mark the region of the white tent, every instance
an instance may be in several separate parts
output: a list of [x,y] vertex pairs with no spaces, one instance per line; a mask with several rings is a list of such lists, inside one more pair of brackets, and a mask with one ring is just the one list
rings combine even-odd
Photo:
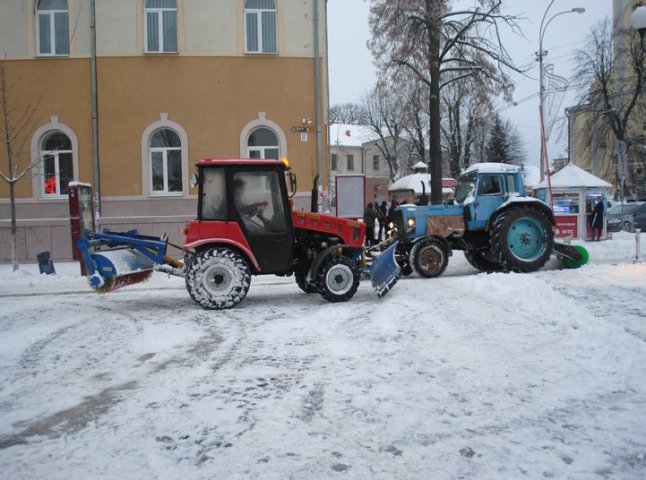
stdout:
[[[551,184],[552,188],[590,187],[607,189],[612,187],[611,184],[587,172],[576,165],[569,164],[552,175],[551,176]],[[546,177],[542,182],[535,186],[536,189],[544,188],[548,188],[548,181]]]
[[[555,230],[557,237],[571,237],[583,239],[590,237],[588,215],[592,210],[594,199],[600,196],[604,198],[613,185],[597,177],[574,165],[569,164],[551,176],[549,184],[547,178],[536,186],[539,198],[545,201],[551,201],[557,225]],[[548,194],[548,188],[551,183],[551,195]],[[606,237],[605,224],[604,226],[604,238]]]

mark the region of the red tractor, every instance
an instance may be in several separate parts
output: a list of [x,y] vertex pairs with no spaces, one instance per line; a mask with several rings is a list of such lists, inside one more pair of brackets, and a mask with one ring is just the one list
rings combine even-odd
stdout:
[[378,248],[364,249],[365,225],[359,222],[321,213],[292,210],[287,178],[291,193],[296,191],[296,180],[286,163],[272,160],[225,159],[203,159],[197,163],[198,202],[196,219],[188,225],[184,246],[184,263],[166,257],[167,239],[139,235],[135,230],[128,232],[86,232],[78,244],[88,271],[91,286],[101,292],[147,279],[154,268],[185,277],[187,290],[194,301],[208,309],[231,308],[243,300],[249,289],[251,275],[271,274],[283,276],[294,275],[298,285],[305,293],[320,293],[323,298],[332,302],[346,301],[356,293],[362,273],[368,273],[380,298],[396,283],[400,273],[394,258],[396,242],[393,238]]

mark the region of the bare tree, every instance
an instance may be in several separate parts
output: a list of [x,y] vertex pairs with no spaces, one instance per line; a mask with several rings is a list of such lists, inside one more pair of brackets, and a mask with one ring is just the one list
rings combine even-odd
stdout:
[[588,103],[593,114],[589,116],[590,122],[597,122],[597,129],[585,128],[587,132],[597,131],[597,137],[604,137],[610,133],[618,141],[626,145],[627,153],[634,147],[640,144],[642,139],[630,135],[636,130],[631,124],[637,120],[641,121],[646,113],[646,103],[641,97],[646,88],[646,54],[643,36],[630,29],[621,31],[621,36],[625,41],[621,44],[612,45],[617,40],[613,35],[613,27],[608,17],[592,28],[585,44],[587,48],[577,50],[575,54],[575,64],[574,77],[586,90],[580,99],[582,103]]
[[3,164],[0,176],[9,186],[11,225],[11,250],[13,271],[19,270],[19,266],[17,254],[16,233],[16,218],[15,189],[16,183],[26,176],[35,167],[40,163],[40,159],[33,161],[29,158],[25,159],[28,138],[26,133],[33,125],[34,117],[38,109],[38,102],[33,106],[29,106],[18,111],[13,108],[10,102],[12,90],[19,78],[10,83],[7,77],[7,63],[4,58],[0,63],[0,113],[2,117],[2,123],[0,123],[0,130],[6,149],[6,171]]
[[477,0],[478,7],[463,10],[451,11],[450,0],[371,0],[370,17],[372,36],[369,46],[380,68],[384,71],[395,71],[401,67],[408,69],[429,88],[428,112],[430,120],[430,143],[431,201],[434,205],[442,202],[442,175],[440,115],[440,92],[443,86],[462,78],[487,79],[498,84],[500,90],[510,97],[512,84],[505,72],[506,67],[517,70],[501,43],[498,30],[500,22],[516,29],[515,17],[501,14],[500,7],[502,0]]
[[335,122],[347,124],[366,124],[366,115],[361,105],[349,102],[346,103],[336,104],[330,108],[329,113],[330,122]]
[[400,147],[402,134],[404,130],[404,122],[405,114],[401,96],[392,94],[391,90],[385,83],[378,83],[374,90],[362,98],[362,106],[365,112],[367,123],[378,137],[376,145],[388,165],[391,180],[398,179],[402,172],[401,153]]
[[455,178],[472,163],[472,158],[477,157],[476,148],[478,144],[484,146],[485,127],[493,109],[490,97],[494,95],[483,88],[474,88],[474,84],[466,79],[461,79],[446,86],[442,92],[442,107],[443,119],[441,126],[443,141],[443,149],[448,155],[450,176]]

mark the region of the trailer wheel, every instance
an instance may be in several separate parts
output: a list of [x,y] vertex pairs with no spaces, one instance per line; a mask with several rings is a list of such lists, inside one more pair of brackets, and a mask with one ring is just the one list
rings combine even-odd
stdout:
[[205,309],[223,309],[232,308],[243,300],[249,290],[250,282],[250,271],[247,263],[241,255],[234,251],[227,248],[213,248],[197,254],[189,264],[185,279],[188,292],[191,298]]
[[308,294],[317,292],[316,286],[311,283],[307,283],[306,280],[307,273],[302,273],[298,272],[300,273],[295,273],[295,279],[298,286],[302,291]]
[[465,257],[470,264],[479,271],[490,273],[503,271],[503,267],[496,259],[490,248],[485,250],[465,250],[464,253]]
[[428,278],[436,277],[442,274],[447,267],[449,252],[447,246],[440,240],[432,238],[429,238],[418,241],[413,247],[410,255],[412,264],[415,271],[421,276]]
[[498,259],[504,270],[522,273],[536,271],[545,264],[552,254],[554,243],[554,234],[549,220],[545,214],[538,210],[530,208],[515,208],[502,213],[494,222],[491,237],[491,247]]
[[323,263],[319,269],[316,276],[316,283],[318,291],[324,299],[330,302],[341,302],[346,301],[353,297],[359,287],[360,277],[359,271],[355,263],[349,258],[342,255],[330,255]]

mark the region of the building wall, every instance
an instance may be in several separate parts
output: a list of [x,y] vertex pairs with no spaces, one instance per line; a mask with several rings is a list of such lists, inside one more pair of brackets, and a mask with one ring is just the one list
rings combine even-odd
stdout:
[[[101,173],[102,227],[137,228],[146,235],[168,233],[172,242],[182,244],[181,227],[196,214],[196,191],[190,188],[188,179],[197,160],[204,157],[246,157],[245,136],[254,126],[269,126],[283,140],[281,154],[288,156],[302,191],[295,198],[296,208],[309,208],[309,190],[317,170],[315,85],[312,30],[312,0],[277,0],[278,24],[278,54],[244,54],[243,0],[178,0],[178,53],[144,54],[143,0],[96,0],[99,148]],[[94,183],[92,135],[92,101],[90,75],[90,22],[89,1],[69,0],[70,55],[62,57],[36,57],[32,0],[4,2],[0,19],[0,54],[5,54],[8,79],[17,80],[11,94],[12,105],[17,113],[36,108],[26,136],[27,149],[38,146],[38,134],[48,127],[59,126],[73,135],[76,147],[75,181]],[[71,259],[67,198],[43,198],[40,191],[43,176],[35,174],[16,184],[19,260],[34,260],[37,252],[49,249],[58,260]],[[158,126],[171,125],[182,133],[184,157],[183,191],[177,195],[151,195],[148,183],[147,133]],[[8,186],[0,181],[0,262],[10,262],[9,209]],[[325,1],[319,0],[323,133],[326,121]],[[302,119],[312,119],[306,142],[291,127],[302,127]],[[323,161],[323,184],[327,185],[327,161]],[[6,164],[6,153],[0,151],[0,171]],[[37,159],[37,148],[25,157]]]
[[[618,174],[617,140],[611,130],[604,134],[603,124],[608,113],[603,107],[587,104],[569,108],[571,126],[570,157],[576,165],[613,184],[616,190],[620,189]],[[631,88],[628,81],[632,76],[630,64],[625,52],[622,48],[628,40],[628,35],[633,34],[630,19],[634,6],[639,2],[635,0],[613,0],[613,16],[614,68],[612,73],[615,77],[614,89],[619,92],[626,88],[624,104],[628,102]],[[637,142],[629,149],[627,161],[629,170],[628,181],[632,183],[632,188],[636,195],[644,188],[644,164],[646,144],[642,139],[643,147],[639,147],[639,137],[644,137],[643,114],[646,103],[646,98],[643,94],[631,116],[631,121],[626,135]],[[615,98],[614,105],[618,106],[622,103]]]

